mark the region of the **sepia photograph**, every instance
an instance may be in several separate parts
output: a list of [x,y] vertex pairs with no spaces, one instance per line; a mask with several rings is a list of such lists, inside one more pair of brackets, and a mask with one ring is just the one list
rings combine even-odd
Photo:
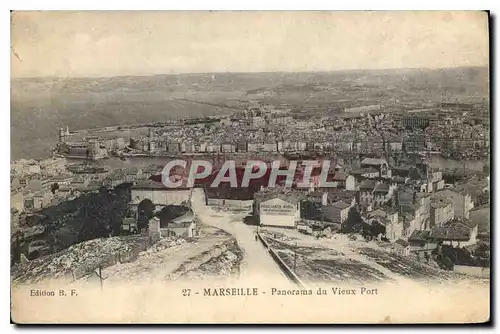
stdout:
[[10,57],[10,234],[11,321],[16,324],[428,324],[485,323],[490,321],[491,220],[490,187],[491,158],[490,49],[490,15],[488,11],[12,11]]

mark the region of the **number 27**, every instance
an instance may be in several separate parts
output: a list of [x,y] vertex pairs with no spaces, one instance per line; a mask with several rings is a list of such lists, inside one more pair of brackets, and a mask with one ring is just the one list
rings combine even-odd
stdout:
[[185,296],[190,296],[191,289],[183,289],[182,291],[182,295]]

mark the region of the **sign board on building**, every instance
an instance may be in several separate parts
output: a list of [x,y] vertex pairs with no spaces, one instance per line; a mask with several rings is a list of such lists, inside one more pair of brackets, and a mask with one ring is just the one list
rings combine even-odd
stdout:
[[260,206],[260,212],[262,216],[262,214],[269,215],[278,215],[283,216],[281,215],[291,216],[295,215],[296,210],[297,210],[295,205],[287,202],[277,198],[261,203]]

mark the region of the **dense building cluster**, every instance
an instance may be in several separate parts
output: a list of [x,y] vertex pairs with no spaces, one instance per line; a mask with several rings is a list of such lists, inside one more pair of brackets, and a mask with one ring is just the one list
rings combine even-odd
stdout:
[[229,154],[247,153],[258,154],[306,152],[398,154],[403,153],[426,152],[440,153],[457,159],[468,158],[483,158],[487,156],[490,141],[488,116],[473,104],[455,106],[441,105],[431,108],[397,112],[377,108],[336,114],[305,115],[292,112],[288,109],[280,110],[267,110],[264,105],[222,117],[211,117],[195,120],[188,120],[150,125],[146,135],[117,136],[113,138],[100,138],[96,136],[85,136],[83,141],[71,142],[71,135],[68,130],[60,129],[60,141],[55,151],[55,155],[69,157],[89,157],[97,159],[112,155],[184,155],[220,153]]
[[[451,183],[444,180],[443,171],[430,166],[423,157],[433,153],[459,158],[480,158],[489,151],[489,124],[482,113],[469,111],[450,112],[450,105],[423,111],[386,112],[379,106],[350,110],[344,114],[307,116],[287,110],[267,110],[261,105],[229,116],[187,120],[136,127],[139,131],[114,127],[91,132],[85,131],[84,136],[75,141],[68,129],[59,131],[59,141],[52,158],[40,161],[20,160],[11,164],[11,216],[13,226],[20,226],[43,209],[78,197],[83,193],[114,188],[124,183],[132,183],[129,207],[123,224],[135,231],[138,208],[146,199],[156,206],[188,205],[192,188],[169,189],[165,187],[158,176],[163,166],[151,165],[147,168],[107,168],[92,166],[90,161],[106,158],[119,160],[156,157],[171,159],[182,157],[211,156],[216,169],[212,175],[195,183],[193,187],[204,187],[206,196],[206,204],[220,209],[246,212],[248,222],[258,225],[297,229],[305,233],[314,234],[326,230],[342,233],[360,233],[369,239],[384,240],[392,245],[393,250],[405,255],[414,253],[423,258],[440,245],[467,247],[474,245],[490,231],[481,231],[469,214],[474,208],[489,202],[489,178],[480,173]],[[278,179],[276,187],[268,187],[269,174],[253,180],[247,188],[232,187],[223,182],[216,188],[208,187],[224,160],[241,157],[240,174],[248,157],[257,157],[267,162],[280,158],[285,169],[290,161],[296,160],[299,165],[292,185],[285,184],[284,179]],[[297,183],[304,174],[303,162],[308,154],[332,162],[327,178],[334,186],[324,187],[318,181],[321,172],[313,169],[308,187],[298,187]],[[182,221],[182,234],[191,235],[193,226],[190,221]],[[161,233],[181,233],[163,230],[157,220],[150,223]],[[181,178],[187,178],[186,169],[173,171]],[[68,165],[68,161],[75,158],[85,162],[79,165]],[[106,131],[112,132],[114,136],[102,136]],[[476,110],[466,105],[459,108]]]
[[283,112],[262,114],[258,112],[247,112],[241,117],[230,116],[208,123],[192,123],[188,126],[151,129],[147,137],[131,138],[130,148],[137,151],[168,154],[225,153],[254,153],[261,152],[278,153],[311,151],[320,152],[388,153],[405,152],[426,152],[431,151],[452,154],[460,151],[463,155],[474,156],[472,150],[486,152],[489,145],[489,123],[479,121],[471,122],[467,111],[461,114],[451,113],[445,109],[440,109],[431,116],[403,116],[393,113],[385,113],[381,111],[330,116],[307,116]]
[[[255,216],[255,221],[262,225],[278,226],[306,230],[332,228],[342,232],[364,231],[369,237],[386,239],[392,242],[400,240],[411,241],[423,231],[439,231],[454,230],[457,225],[470,227],[459,236],[450,232],[450,238],[440,236],[440,240],[463,245],[475,244],[478,232],[477,223],[469,221],[469,212],[474,206],[474,201],[469,193],[460,190],[460,186],[445,184],[440,171],[431,168],[426,164],[419,164],[420,177],[410,177],[407,170],[392,170],[385,159],[364,158],[361,163],[365,173],[338,166],[331,174],[330,180],[339,180],[335,187],[329,188],[315,187],[313,182],[311,188],[301,189],[295,186],[272,188],[261,187],[260,191],[251,191],[246,198],[236,198],[232,196],[230,188],[226,191],[211,191],[207,192],[208,204],[232,210],[247,210]],[[463,182],[483,193],[488,191],[488,179],[472,179]],[[415,246],[411,251],[417,251],[421,249]]]

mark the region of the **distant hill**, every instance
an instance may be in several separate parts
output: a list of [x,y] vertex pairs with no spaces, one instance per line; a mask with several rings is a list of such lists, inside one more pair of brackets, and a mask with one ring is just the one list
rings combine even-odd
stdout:
[[149,122],[177,117],[198,117],[233,112],[234,109],[195,102],[205,102],[242,107],[250,100],[258,100],[272,104],[288,103],[298,108],[318,104],[328,105],[340,100],[364,98],[379,99],[398,93],[410,99],[417,95],[430,96],[434,99],[463,97],[468,99],[488,96],[488,68],[458,68],[456,69],[428,70],[411,69],[403,70],[392,70],[286,73],[219,73],[115,77],[107,78],[34,78],[12,79],[11,84],[11,159],[46,157],[57,140],[57,127],[67,126],[71,129]]

